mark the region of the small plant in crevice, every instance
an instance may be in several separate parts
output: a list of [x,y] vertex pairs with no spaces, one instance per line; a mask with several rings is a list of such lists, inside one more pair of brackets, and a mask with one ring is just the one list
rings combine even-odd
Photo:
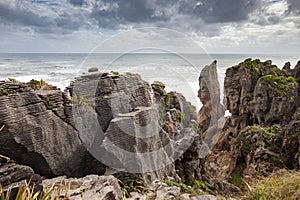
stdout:
[[50,101],[49,97],[46,96],[42,98],[45,104],[48,109],[52,109],[54,106],[54,104]]
[[130,193],[133,192],[143,193],[144,192],[148,189],[147,188],[143,182],[140,178],[137,178],[129,180],[123,185],[122,190],[123,188],[123,196],[127,198],[130,197]]
[[190,194],[194,194],[195,192],[192,187],[187,185],[183,183],[179,183],[172,181],[168,180],[164,180],[164,183],[168,185],[170,187],[175,186],[181,189],[182,192],[185,192]]
[[114,75],[120,75],[120,73],[116,71],[111,71],[110,73]]
[[79,96],[79,98],[75,93],[72,98],[73,105],[74,104],[76,104],[80,106],[90,106],[88,99],[83,96]]
[[184,121],[185,117],[186,119],[186,114],[182,112],[181,111],[178,115],[179,121],[182,121],[180,122]]
[[11,82],[14,82],[15,83],[19,81],[13,78],[8,78],[7,80]]
[[0,88],[0,96],[7,95],[8,95],[8,91],[6,89]]

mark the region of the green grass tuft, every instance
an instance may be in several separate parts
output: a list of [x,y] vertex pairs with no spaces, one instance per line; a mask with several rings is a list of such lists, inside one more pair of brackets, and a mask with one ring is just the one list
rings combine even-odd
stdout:
[[123,187],[123,193],[124,197],[128,198],[130,197],[130,193],[132,192],[136,192],[141,193],[147,190],[147,188],[144,184],[142,180],[138,178],[134,178],[136,179],[132,179],[126,182]]
[[33,79],[29,82],[30,87],[31,87],[35,90],[51,90],[52,88],[53,87],[42,79],[40,81]]

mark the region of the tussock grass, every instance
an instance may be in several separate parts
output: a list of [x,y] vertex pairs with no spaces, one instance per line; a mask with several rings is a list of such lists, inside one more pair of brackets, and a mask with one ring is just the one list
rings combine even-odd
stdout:
[[69,191],[69,187],[66,185],[62,185],[62,183],[58,185],[54,184],[50,187],[46,186],[42,191],[35,191],[35,185],[30,182],[25,181],[25,184],[20,185],[18,189],[18,191],[16,197],[12,197],[12,186],[9,186],[7,190],[5,192],[3,189],[1,185],[0,186],[0,200],[9,200],[14,198],[16,200],[69,200],[70,198]]
[[241,198],[247,200],[300,200],[300,171],[295,171],[281,170],[269,176],[260,178],[253,182],[254,183],[249,184],[245,182],[248,190],[246,195]]

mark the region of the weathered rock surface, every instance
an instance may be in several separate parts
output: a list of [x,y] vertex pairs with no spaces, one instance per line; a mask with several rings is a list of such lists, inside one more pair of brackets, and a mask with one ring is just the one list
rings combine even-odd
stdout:
[[33,169],[30,168],[30,167],[22,165],[19,165],[15,163],[0,163],[0,185],[3,187],[10,185],[10,184],[24,180],[30,180],[35,181],[39,179],[39,176],[34,173]]
[[59,177],[52,179],[43,180],[42,184],[44,188],[51,188],[54,184],[60,193],[59,197],[64,197],[73,200],[83,200],[81,199],[96,200],[100,199],[107,200],[123,200],[123,193],[119,185],[119,180],[112,176],[106,176],[88,175],[87,177],[75,179],[73,178],[68,179],[65,177]]
[[215,124],[213,123],[217,122],[220,117],[224,116],[224,110],[225,112],[223,105],[221,105],[220,100],[220,87],[218,79],[217,70],[217,61],[214,61],[211,65],[207,66],[205,66],[201,72],[199,79],[199,87],[198,96],[203,105],[199,113],[199,119],[198,117],[199,127],[203,133],[205,131],[210,127],[210,124]]
[[[4,125],[4,129],[0,132],[0,154],[6,155],[21,164],[27,165],[33,168],[38,174],[49,176],[60,175],[77,176],[93,172],[90,167],[94,165],[91,157],[80,142],[77,132],[74,128],[68,121],[70,115],[70,102],[65,101],[65,94],[58,90],[54,90],[44,91],[34,90],[27,84],[16,82],[0,82],[0,89],[8,93],[0,96],[0,125]],[[101,171],[100,165],[96,165],[99,167],[96,171]]]
[[[71,89],[71,95],[76,96],[79,100],[83,98],[87,100],[89,106],[85,106],[78,105],[78,113],[74,116],[75,120],[83,123],[79,128],[80,136],[86,145],[86,148],[96,157],[109,167],[123,171],[142,174],[144,181],[151,182],[155,179],[162,179],[165,174],[173,176],[176,176],[174,162],[176,158],[180,156],[192,141],[194,132],[190,126],[192,119],[195,119],[194,109],[185,99],[181,94],[173,92],[167,94],[164,90],[162,84],[154,83],[152,86],[148,83],[142,80],[140,76],[136,74],[126,74],[122,75],[114,73],[94,73],[79,77],[75,82]],[[124,177],[118,176],[122,181],[128,176],[124,172]]]
[[[270,61],[262,62],[259,60],[248,59],[238,65],[227,69],[225,78],[224,97],[225,105],[232,115],[225,119],[219,118],[218,122],[224,121],[219,126],[214,125],[208,128],[214,130],[214,136],[212,148],[208,148],[208,154],[202,161],[202,178],[207,178],[213,182],[215,189],[225,192],[239,192],[240,189],[229,183],[219,185],[226,180],[238,186],[243,183],[238,181],[243,177],[252,177],[258,172],[261,174],[267,175],[281,168],[287,167],[291,169],[295,169],[299,168],[299,129],[297,120],[298,112],[295,112],[299,106],[298,96],[299,88],[299,82],[296,75],[299,67],[290,70],[286,64],[285,71],[279,69]],[[206,135],[207,131],[200,131],[201,135]]]
[[193,143],[185,153],[176,163],[176,167],[180,174],[184,174],[185,178],[192,179],[202,179],[203,158],[204,158],[208,155],[211,148],[215,145],[216,141],[216,136],[218,139],[218,134],[224,125],[224,106],[220,102],[220,87],[217,74],[217,61],[214,61],[212,64],[204,67],[200,74],[199,81],[199,85],[198,96],[203,105],[198,115],[198,124],[199,122],[198,131],[198,135],[194,137]]

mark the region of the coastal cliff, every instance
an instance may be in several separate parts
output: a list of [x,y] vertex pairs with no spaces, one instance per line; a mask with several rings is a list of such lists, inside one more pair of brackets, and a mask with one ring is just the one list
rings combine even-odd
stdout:
[[[93,72],[78,77],[64,92],[42,81],[34,81],[23,83],[12,80],[0,82],[0,126],[5,125],[0,133],[0,182],[3,187],[17,182],[16,187],[20,185],[22,180],[31,179],[43,188],[50,184],[57,184],[63,180],[65,184],[74,185],[69,198],[74,199],[86,198],[91,199],[122,199],[124,195],[129,199],[147,198],[162,199],[216,199],[216,195],[236,196],[242,193],[245,188],[243,182],[249,182],[258,175],[267,176],[281,169],[299,170],[300,166],[300,61],[292,70],[287,62],[282,71],[270,61],[264,61],[248,59],[227,69],[224,84],[224,106],[220,98],[220,86],[217,75],[217,61],[207,66],[200,72],[198,96],[203,105],[197,116],[195,107],[188,102],[183,95],[176,92],[166,92],[164,84],[160,82],[148,83],[136,74],[120,74],[116,72],[105,73]],[[88,191],[80,196],[81,191]],[[224,116],[226,110],[230,115]],[[131,153],[138,156],[130,157]],[[67,189],[62,187],[62,193]]]

